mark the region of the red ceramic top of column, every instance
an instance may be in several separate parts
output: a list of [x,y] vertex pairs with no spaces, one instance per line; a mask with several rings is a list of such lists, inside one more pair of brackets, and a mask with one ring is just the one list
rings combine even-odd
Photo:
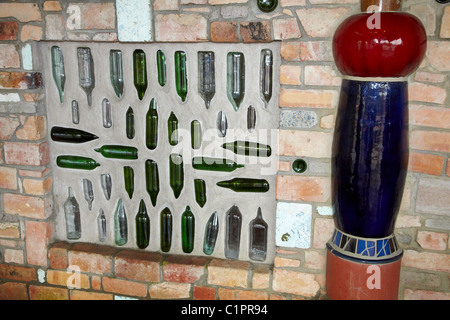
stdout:
[[375,12],[357,14],[346,19],[336,30],[333,40],[333,53],[336,64],[341,73],[345,75],[364,77],[402,77],[407,76],[416,70],[420,64],[425,54],[427,37],[423,25],[419,19],[410,14],[399,12]]

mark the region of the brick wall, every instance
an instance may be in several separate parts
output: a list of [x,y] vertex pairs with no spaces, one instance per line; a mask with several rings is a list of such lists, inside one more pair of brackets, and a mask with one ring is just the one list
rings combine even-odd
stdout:
[[[111,299],[125,297],[139,298],[246,299],[325,299],[325,244],[334,228],[330,198],[330,150],[341,77],[333,62],[330,40],[338,24],[346,17],[359,11],[359,0],[281,0],[275,12],[268,14],[258,11],[255,0],[154,0],[130,2],[127,8],[121,6],[122,1],[39,1],[26,2],[2,1],[0,7],[0,299]],[[281,215],[290,212],[289,208],[300,204],[310,218],[303,221],[306,240],[291,247],[278,246],[274,267],[254,265],[250,263],[204,258],[181,259],[156,254],[83,244],[53,243],[52,174],[50,169],[43,87],[39,57],[32,44],[38,40],[118,41],[196,41],[245,42],[281,40],[282,55],[280,103],[280,156],[276,193]],[[403,10],[416,15],[424,22],[429,38],[427,56],[417,72],[410,77],[410,166],[396,232],[404,252],[399,299],[450,299],[449,281],[450,265],[450,113],[449,109],[450,39],[450,5],[442,5],[430,0],[404,0]],[[135,10],[151,19],[141,21],[139,32],[121,21],[143,2],[145,10]],[[300,157],[308,162],[308,171],[298,175],[291,168],[292,161]]]

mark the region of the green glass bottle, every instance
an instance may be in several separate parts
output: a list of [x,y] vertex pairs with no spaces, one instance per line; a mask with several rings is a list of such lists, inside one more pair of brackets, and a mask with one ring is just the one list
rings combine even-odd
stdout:
[[301,173],[305,172],[307,168],[307,164],[306,161],[300,158],[294,161],[292,165],[293,170],[297,173]]
[[246,141],[235,141],[231,142],[222,144],[222,148],[232,151],[236,154],[241,155],[250,156],[267,157],[271,157],[271,146],[259,143]]
[[193,168],[199,170],[219,171],[224,172],[231,172],[239,168],[243,168],[245,165],[238,164],[233,161],[228,159],[220,158],[204,157],[201,156],[197,157],[193,157],[192,162]]
[[166,207],[166,208],[161,211],[160,218],[160,241],[161,251],[165,252],[169,252],[171,247],[172,239],[172,225],[173,219],[171,211]]
[[245,93],[245,61],[244,54],[239,52],[229,52],[227,58],[227,95],[229,100],[232,104],[236,112],[239,109],[240,105],[243,100]]
[[182,243],[182,249],[184,253],[190,253],[192,252],[194,248],[195,228],[195,217],[193,213],[191,211],[189,206],[186,206],[186,208],[181,218]]
[[193,120],[191,123],[191,145],[192,149],[198,149],[201,147],[202,141],[202,132],[201,123],[197,120]]
[[203,207],[206,203],[207,199],[206,194],[206,184],[204,180],[202,179],[194,179],[194,184],[195,196],[196,202],[200,205],[198,206]]
[[152,150],[156,149],[158,140],[158,121],[157,104],[155,100],[156,99],[152,99],[149,106],[149,109],[146,115],[146,145],[148,149]]
[[122,201],[123,200],[119,198],[117,206],[115,211],[114,218],[115,241],[116,245],[120,246],[125,245],[128,239],[128,232],[127,219],[124,205]]
[[148,159],[145,163],[146,189],[150,197],[153,206],[156,206],[157,197],[159,193],[160,190],[159,185],[159,177],[158,166],[156,162],[152,160]]
[[203,245],[203,252],[207,255],[211,255],[214,251],[217,238],[219,230],[219,223],[218,214],[216,210],[210,217],[207,222],[205,229]]
[[68,155],[61,155],[63,156],[58,156],[56,162],[59,167],[64,168],[77,169],[88,170],[92,170],[101,165],[94,160],[95,159],[85,157]]
[[136,230],[136,243],[139,249],[145,249],[149,245],[150,233],[150,219],[147,213],[147,210],[143,199],[141,199],[138,211],[135,218]]
[[241,178],[236,178],[226,181],[221,181],[217,183],[217,186],[230,189],[236,192],[267,192],[269,189],[269,184],[267,180],[263,179]]
[[130,198],[131,200],[134,192],[134,171],[132,167],[128,166],[124,166],[123,171],[124,169],[124,181],[125,189],[127,192]]
[[278,4],[278,1],[276,0],[257,0],[257,4],[259,9],[264,12],[268,12],[267,13],[274,11]]
[[141,101],[145,94],[148,85],[147,81],[146,58],[144,51],[140,49],[136,49],[133,53],[133,62],[134,80],[134,84],[137,91],[138,97]]
[[52,70],[53,78],[59,93],[60,101],[62,104],[64,101],[64,95],[65,79],[65,75],[64,60],[63,55],[61,49],[57,46],[52,46],[51,50]]
[[72,128],[53,126],[50,134],[53,141],[69,143],[81,143],[88,142],[99,138],[96,135],[82,130]]
[[135,135],[135,127],[134,112],[130,105],[126,113],[126,135],[128,139],[133,139]]
[[119,50],[110,50],[110,78],[112,86],[117,96],[117,97],[121,98],[123,94],[124,83],[123,72],[122,52]]
[[164,52],[160,50],[158,50],[157,53],[157,60],[158,78],[158,82],[162,87],[165,86],[167,80],[166,69],[166,60]]
[[138,159],[138,149],[134,147],[129,146],[115,145],[104,145],[104,146],[94,149],[97,152],[101,153],[105,158],[126,159],[130,160],[137,159]]
[[187,75],[186,62],[186,53],[182,51],[176,51],[174,55],[175,65],[175,73],[176,89],[177,93],[180,97],[183,102],[187,99],[186,98],[188,91]]
[[173,191],[174,195],[176,199],[178,198],[183,188],[184,184],[184,172],[182,155],[178,154],[171,154],[169,157],[169,165],[170,181],[170,185]]
[[168,119],[168,140],[170,145],[174,146],[178,144],[178,119],[172,111]]

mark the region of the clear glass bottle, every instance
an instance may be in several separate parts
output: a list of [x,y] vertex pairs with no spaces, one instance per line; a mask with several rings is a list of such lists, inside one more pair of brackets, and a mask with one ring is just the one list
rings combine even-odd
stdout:
[[174,55],[175,67],[175,77],[176,89],[177,93],[180,97],[182,102],[186,101],[186,97],[188,92],[188,80],[187,76],[186,57],[186,53],[182,51],[176,51]]
[[219,111],[216,122],[216,125],[218,132],[219,137],[225,137],[228,127],[228,121],[225,112],[221,111]]
[[59,93],[60,101],[62,104],[64,101],[65,76],[64,58],[63,57],[62,50],[57,46],[52,46],[51,50],[52,70],[53,78]]
[[122,52],[119,50],[110,50],[110,78],[112,86],[117,96],[117,97],[122,98],[124,86],[123,69]]
[[147,89],[148,84],[147,80],[146,57],[145,52],[140,49],[136,49],[133,53],[133,64],[134,84],[135,88],[136,88],[139,100],[142,100],[144,96]]
[[71,104],[72,110],[72,122],[75,124],[79,124],[80,119],[78,103],[76,100],[73,100]]
[[263,261],[266,259],[267,249],[267,241],[268,225],[264,220],[262,216],[261,208],[258,208],[257,215],[255,219],[250,222],[250,237],[249,258],[256,261]]
[[170,181],[170,185],[173,191],[174,195],[176,199],[178,198],[184,186],[184,175],[183,160],[182,155],[178,154],[171,154],[169,157],[169,165]]
[[160,239],[161,251],[165,252],[169,252],[171,247],[172,239],[172,229],[173,219],[171,211],[167,207],[161,211],[160,218]]
[[106,98],[105,97],[102,101],[102,113],[103,127],[107,128],[111,128],[112,126],[112,114],[111,105],[108,99]]
[[147,210],[143,199],[141,199],[138,211],[135,219],[136,231],[136,243],[139,249],[145,249],[149,245],[150,233],[150,219],[147,213]]
[[182,243],[182,249],[184,253],[190,253],[192,252],[194,248],[195,230],[195,217],[191,210],[189,206],[186,206],[186,208],[182,215],[181,219]]
[[247,110],[247,128],[250,133],[253,132],[256,127],[256,110],[253,106],[249,106]]
[[110,200],[112,187],[112,182],[111,175],[109,174],[101,174],[101,186],[105,196],[106,200]]
[[202,130],[201,123],[197,120],[193,120],[191,123],[191,145],[192,149],[198,149],[201,147],[202,141]]
[[204,236],[203,247],[203,252],[207,255],[211,255],[214,251],[217,238],[219,230],[219,223],[218,214],[216,210],[210,217],[207,222],[206,224]]
[[199,51],[198,54],[198,75],[199,73],[198,82],[198,89],[200,96],[204,99],[206,108],[209,109],[211,101],[215,94],[215,73],[214,52],[208,51]]
[[156,149],[158,140],[158,121],[157,104],[155,100],[156,99],[152,99],[149,106],[149,109],[146,115],[146,145],[148,149],[152,150]]
[[227,95],[229,100],[232,104],[236,112],[239,109],[240,105],[243,100],[245,93],[245,61],[244,54],[239,52],[229,52],[227,58]]
[[71,187],[68,187],[68,197],[64,204],[64,208],[66,224],[66,233],[67,239],[74,240],[81,238],[81,221],[80,210],[79,205],[74,195]]
[[88,179],[84,178],[83,181],[83,187],[85,200],[88,202],[88,207],[89,211],[91,211],[94,198],[92,182]]
[[99,236],[99,241],[101,242],[105,242],[106,240],[107,234],[107,230],[106,217],[102,208],[99,209],[99,214],[97,219]]
[[225,244],[225,257],[229,259],[238,259],[239,257],[240,239],[241,233],[242,219],[242,215],[239,209],[235,204],[226,212],[226,221]]
[[117,206],[115,211],[114,218],[115,241],[116,245],[121,246],[127,243],[128,237],[128,233],[127,218],[125,208],[121,198],[119,198]]
[[150,197],[153,206],[155,207],[156,205],[157,197],[159,193],[160,189],[159,184],[159,175],[158,166],[156,162],[150,159],[148,159],[145,163],[146,189]]
[[272,80],[273,76],[273,55],[271,50],[267,49],[261,50],[260,74],[260,94],[262,99],[265,103],[266,108],[272,96],[272,88],[273,84]]
[[91,53],[90,48],[85,47],[81,47],[77,49],[78,57],[79,84],[82,89],[86,92],[88,104],[90,106],[92,106],[92,92],[95,86],[94,62]]

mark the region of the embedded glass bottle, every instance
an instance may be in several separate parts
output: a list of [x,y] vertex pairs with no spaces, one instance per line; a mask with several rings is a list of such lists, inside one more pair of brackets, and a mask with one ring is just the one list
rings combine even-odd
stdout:
[[219,223],[218,214],[216,210],[210,217],[207,222],[206,224],[204,236],[203,247],[203,251],[206,255],[210,255],[214,252],[215,246],[216,243],[219,230]]
[[156,149],[158,140],[158,121],[157,104],[155,100],[156,99],[152,99],[149,106],[149,109],[146,115],[146,145],[148,149],[152,150]]
[[225,137],[228,127],[228,121],[225,112],[221,111],[218,114],[216,122],[216,125],[218,132],[219,137]]
[[187,206],[181,217],[182,245],[182,249],[184,253],[190,253],[192,252],[194,247],[195,229],[195,217],[191,210],[189,206]]
[[176,199],[178,198],[183,188],[184,184],[184,175],[183,160],[182,155],[178,154],[171,154],[169,157],[169,165],[170,181],[170,185],[173,191],[174,195]]
[[157,53],[157,60],[158,78],[158,82],[162,87],[165,86],[167,80],[166,67],[166,60],[164,52],[160,50],[158,50]]
[[66,233],[67,239],[74,240],[81,238],[81,221],[80,210],[79,205],[74,195],[71,187],[68,187],[68,197],[64,204],[64,208],[66,224]]
[[131,160],[138,159],[138,149],[134,147],[129,146],[117,145],[103,145],[102,147],[93,149],[95,150],[95,151],[100,153],[106,158],[122,159]]
[[168,120],[168,140],[170,145],[174,146],[178,144],[178,119],[172,111],[171,113]]
[[250,156],[267,157],[271,157],[271,147],[265,144],[247,141],[236,141],[222,144],[222,148],[232,151],[236,154],[241,155]]
[[172,227],[173,219],[171,211],[167,207],[161,211],[160,218],[160,241],[161,251],[165,252],[169,252],[171,247],[172,239]]
[[90,212],[92,208],[92,203],[94,199],[93,189],[92,182],[88,179],[83,179],[83,187],[85,200],[88,202],[88,208]]
[[191,123],[191,145],[192,149],[198,149],[201,147],[202,141],[202,130],[201,123],[197,120],[193,120]]
[[238,164],[231,160],[227,159],[220,158],[204,157],[194,157],[192,160],[192,164],[194,169],[201,170],[217,171],[226,172],[231,172],[239,168],[245,167],[244,165]]
[[188,91],[188,86],[186,62],[186,53],[182,51],[176,51],[174,55],[175,67],[175,72],[176,90],[182,101],[183,103],[186,99],[186,98]]
[[112,126],[112,114],[111,105],[108,99],[104,98],[102,101],[102,113],[103,127],[107,128],[111,128]]
[[82,47],[77,49],[78,59],[79,83],[80,87],[84,90],[87,96],[88,105],[92,107],[92,92],[95,86],[94,64],[90,49],[91,48]]
[[232,104],[236,112],[239,109],[240,105],[243,100],[245,93],[245,59],[243,53],[237,52],[229,52],[227,58],[227,95],[229,100]]
[[146,58],[144,51],[140,49],[136,49],[133,53],[133,66],[134,84],[135,88],[136,88],[139,100],[142,100],[145,94],[148,85],[147,81]]
[[235,204],[226,212],[226,221],[225,244],[225,257],[229,259],[238,259],[239,257],[240,239],[241,233],[242,219],[242,215],[239,209]]
[[52,70],[53,78],[59,93],[60,101],[61,103],[64,102],[64,97],[65,77],[65,73],[64,60],[63,55],[61,49],[57,46],[52,46],[51,50]]
[[144,201],[141,199],[139,207],[137,214],[135,218],[136,232],[136,242],[137,246],[141,249],[145,249],[149,245],[150,233],[150,219],[147,213],[147,210]]
[[126,113],[126,135],[128,139],[133,139],[135,135],[135,122],[133,109],[132,109],[130,105]]
[[198,75],[199,73],[198,81],[198,89],[200,96],[204,99],[206,108],[209,109],[211,101],[215,94],[215,73],[214,56],[214,52],[207,51],[207,52],[202,51],[198,53]]
[[88,142],[99,138],[96,135],[82,130],[71,128],[57,126],[53,126],[51,130],[50,135],[52,140],[54,141],[68,143],[81,143]]
[[157,197],[159,193],[160,189],[159,184],[159,175],[158,166],[156,162],[150,159],[148,159],[145,163],[145,171],[146,185],[146,189],[150,197],[153,206],[156,206]]
[[78,103],[76,100],[73,100],[71,104],[72,110],[72,123],[77,124],[79,124],[80,119]]
[[230,180],[217,182],[217,186],[230,189],[236,192],[267,192],[269,189],[269,185],[268,181],[264,179],[242,178],[235,178]]
[[110,50],[110,78],[112,86],[117,96],[117,97],[121,98],[123,94],[124,82],[123,73],[123,69],[122,52],[119,50]]
[[271,50],[267,49],[263,49],[261,52],[260,75],[260,94],[262,99],[265,103],[266,108],[272,96],[273,76],[273,55]]
[[111,196],[112,182],[111,175],[109,174],[101,174],[101,186],[105,196],[106,200],[109,200]]
[[75,169],[88,170],[92,170],[101,165],[94,160],[95,159],[85,157],[69,155],[62,155],[57,157],[56,162],[58,167],[65,168]]
[[106,217],[104,213],[103,209],[99,209],[99,214],[97,220],[99,237],[99,241],[101,242],[105,242],[106,240],[107,234],[107,230]]
[[128,239],[128,232],[127,219],[124,205],[121,198],[119,198],[117,206],[115,211],[114,218],[115,241],[116,245],[123,246],[121,245],[127,244],[126,243]]
[[198,206],[203,207],[206,203],[207,199],[206,194],[206,185],[205,180],[201,179],[194,179],[194,184],[195,196],[196,202],[200,205]]
[[131,200],[134,192],[134,171],[132,167],[128,166],[124,166],[123,170],[124,172],[124,181],[125,189],[128,194]]
[[257,215],[255,219],[250,222],[250,239],[249,254],[249,258],[256,261],[263,261],[266,259],[267,249],[267,239],[268,225],[264,220],[262,216],[261,208],[258,208]]
[[247,110],[247,128],[250,133],[253,132],[256,127],[256,110],[253,106],[249,106]]

